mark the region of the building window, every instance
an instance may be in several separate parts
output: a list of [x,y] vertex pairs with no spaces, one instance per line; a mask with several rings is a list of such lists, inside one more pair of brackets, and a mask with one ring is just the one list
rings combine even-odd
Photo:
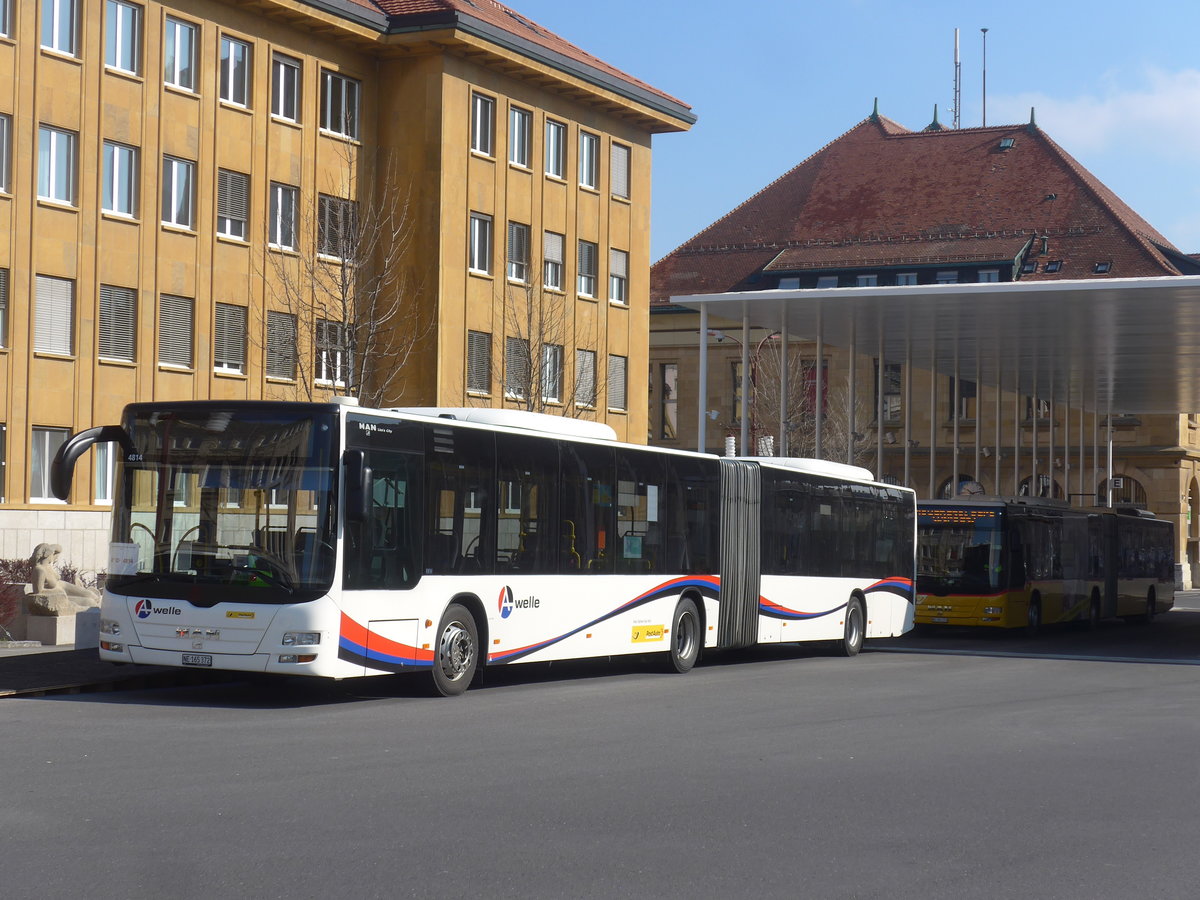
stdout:
[[105,9],[105,65],[126,73],[137,74],[140,70],[141,8],[123,0],[106,0]]
[[576,364],[574,402],[576,406],[592,408],[596,403],[596,354],[594,350],[576,349]]
[[137,149],[105,140],[103,148],[102,207],[105,212],[131,217],[136,216],[136,190],[138,178],[137,165]]
[[359,104],[360,84],[357,80],[329,71],[322,71],[321,126],[326,131],[352,139],[357,139],[359,135]]
[[489,157],[493,155],[494,145],[494,122],[495,102],[493,98],[477,93],[472,93],[471,146],[472,151]]
[[36,306],[34,347],[36,351],[66,356],[72,355],[74,331],[74,280],[36,275]]
[[667,440],[676,440],[678,435],[678,363],[662,363],[660,367],[660,425],[659,438]]
[[101,358],[131,362],[135,360],[136,308],[136,289],[102,284],[99,291],[99,354]]
[[95,502],[103,504],[112,503],[115,468],[115,456],[112,443],[103,442],[95,444],[93,448],[95,459]]
[[529,341],[523,338],[510,336],[505,339],[505,397],[511,399],[524,399],[527,395],[531,369]]
[[274,116],[293,122],[299,122],[301,61],[277,53],[272,60],[272,90],[271,111]]
[[0,267],[0,346],[8,346],[7,330],[9,305],[9,269]]
[[875,274],[861,274],[856,276],[856,286],[861,287],[873,287],[878,285],[878,276]]
[[30,499],[34,502],[59,502],[52,494],[50,486],[50,475],[51,465],[58,451],[70,436],[70,430],[63,428],[51,428],[34,426],[32,430],[31,465],[31,482]]
[[580,131],[579,161],[579,182],[581,186],[593,189],[598,189],[599,181],[599,136],[591,133]]
[[0,114],[0,193],[7,193],[11,191],[10,182],[12,135],[11,116]]
[[492,217],[478,213],[471,213],[470,220],[469,247],[469,269],[474,272],[485,274],[491,274],[492,242]]
[[529,111],[513,106],[510,111],[509,161],[518,166],[529,168],[531,163],[531,139],[532,115]]
[[194,299],[164,294],[160,299],[159,364],[191,369],[193,361]]
[[955,270],[941,270],[936,273],[935,284],[954,284],[958,282],[958,272]]
[[[0,37],[10,37],[12,34],[12,12],[13,0],[0,0]],[[0,433],[4,427],[0,424]],[[4,461],[0,458],[0,467]],[[2,491],[2,485],[0,485],[0,491]]]
[[[896,363],[885,363],[883,370],[882,414],[884,422],[896,422],[900,420],[902,409],[902,372],[901,365]],[[874,372],[876,399],[874,415],[879,415],[879,362],[877,358],[874,362]]]
[[507,262],[507,275],[508,279],[522,283],[526,282],[528,275],[529,248],[529,225],[509,221],[508,227]]
[[78,19],[77,0],[42,0],[42,13],[41,44],[43,48],[69,55],[75,56],[78,30]]
[[557,403],[562,401],[563,346],[556,344],[547,343],[542,345],[541,376],[541,393],[543,401]]
[[1038,260],[1030,259],[1023,262],[1020,270],[1021,274],[1032,274],[1036,273],[1038,266]]
[[1050,260],[1045,264],[1043,272],[1048,273],[1057,273],[1062,270],[1063,260]]
[[296,316],[287,312],[268,311],[266,320],[267,332],[266,361],[266,375],[271,378],[294,380],[295,376],[297,349],[297,323]]
[[221,100],[243,107],[249,106],[250,89],[251,49],[248,43],[222,35],[220,46],[220,84],[219,95]]
[[823,276],[818,276],[816,286],[818,288],[836,288],[839,284],[839,279],[837,275],[821,275]]
[[916,272],[903,272],[896,275],[896,285],[916,285],[918,282]]
[[218,235],[242,241],[246,241],[249,197],[249,174],[219,169],[217,175],[217,212],[216,229]]
[[608,379],[607,383],[608,407],[615,410],[627,410],[627,356],[611,355],[608,358]]
[[343,260],[356,257],[360,248],[357,245],[357,207],[354,201],[336,197],[321,195],[318,200],[318,252],[323,255]]
[[565,179],[567,129],[564,123],[547,119],[546,124],[545,147],[545,175],[560,179]]
[[543,260],[544,264],[543,285],[547,290],[563,290],[564,250],[564,235],[548,231],[544,235]]
[[270,186],[270,202],[268,240],[270,245],[278,249],[294,250],[296,245],[296,218],[298,191],[296,187],[272,182]]
[[1094,263],[1093,270],[1093,274],[1108,274],[1111,270],[1111,261],[1103,261]]
[[[973,381],[968,381],[959,379],[958,386],[959,401],[958,406],[958,416],[960,420],[975,420],[976,414],[977,384]],[[953,411],[955,391],[955,379],[951,376],[948,381],[947,398],[947,408]],[[952,420],[952,414],[946,418]]]
[[999,269],[980,269],[978,275],[978,281],[981,283],[995,283],[999,282]]
[[42,125],[39,129],[38,195],[41,199],[73,205],[75,201],[77,137],[74,133]]
[[1051,412],[1051,405],[1049,400],[1037,398],[1031,395],[1025,395],[1025,417],[1027,421],[1040,420],[1049,420]]
[[615,196],[626,199],[630,198],[630,148],[624,145],[613,143],[611,147],[611,193]]
[[162,203],[162,223],[167,225],[191,229],[194,223],[193,210],[194,184],[194,163],[171,157],[163,157]]
[[214,370],[222,372],[241,373],[245,371],[247,307],[217,302],[215,310]]
[[610,254],[609,289],[609,300],[614,303],[628,305],[628,252],[611,248]]
[[578,243],[578,294],[585,297],[596,297],[597,265],[597,259],[598,251],[597,244],[580,239]]
[[468,331],[467,352],[467,390],[472,393],[485,394],[490,393],[491,385],[491,333]]
[[315,381],[323,384],[344,385],[345,373],[345,327],[344,323],[325,320],[318,320],[316,331],[316,366]]
[[164,83],[188,91],[195,91],[195,67],[196,27],[180,20],[168,17],[165,24],[164,49]]

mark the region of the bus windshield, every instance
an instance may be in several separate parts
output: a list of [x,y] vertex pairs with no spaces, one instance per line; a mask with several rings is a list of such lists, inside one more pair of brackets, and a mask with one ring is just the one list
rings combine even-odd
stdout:
[[323,407],[225,406],[218,408],[182,404],[175,409],[129,407],[124,425],[135,446],[121,467],[113,519],[113,542],[106,588],[115,592],[188,601],[200,607],[222,601],[249,603],[282,603],[315,598],[330,588],[335,560],[333,528],[336,416]]
[[918,591],[940,595],[993,593],[1003,589],[1003,574],[1001,565],[1003,521],[1000,509],[960,507],[933,508],[923,507],[918,510],[918,556],[917,565]]

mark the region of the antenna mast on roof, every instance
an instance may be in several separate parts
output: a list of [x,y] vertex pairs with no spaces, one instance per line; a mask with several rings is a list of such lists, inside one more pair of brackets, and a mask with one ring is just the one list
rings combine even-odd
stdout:
[[961,96],[961,70],[959,36],[959,29],[955,27],[954,34],[954,91],[953,114],[953,128],[957,130],[960,126]]
[[986,128],[986,35],[989,29],[986,27],[981,27],[983,51],[982,56],[983,67],[982,65],[982,125]]

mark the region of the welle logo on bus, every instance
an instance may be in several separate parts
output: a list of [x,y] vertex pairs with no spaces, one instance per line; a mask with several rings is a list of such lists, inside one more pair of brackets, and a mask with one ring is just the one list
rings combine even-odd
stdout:
[[533,609],[540,608],[540,599],[532,596],[524,598],[515,599],[511,587],[506,586],[501,589],[498,600],[498,608],[502,618],[507,619],[516,608]]

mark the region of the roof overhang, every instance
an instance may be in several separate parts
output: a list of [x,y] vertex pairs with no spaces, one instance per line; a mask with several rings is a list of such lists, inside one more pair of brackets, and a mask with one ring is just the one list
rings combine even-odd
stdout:
[[861,355],[878,356],[881,340],[885,359],[937,371],[1028,394],[1097,412],[1120,414],[1183,414],[1200,412],[1200,275],[1151,278],[759,291],[671,297],[671,303],[728,319],[749,318],[751,326],[775,331],[787,326],[790,337],[822,339],[829,345],[856,348]]

